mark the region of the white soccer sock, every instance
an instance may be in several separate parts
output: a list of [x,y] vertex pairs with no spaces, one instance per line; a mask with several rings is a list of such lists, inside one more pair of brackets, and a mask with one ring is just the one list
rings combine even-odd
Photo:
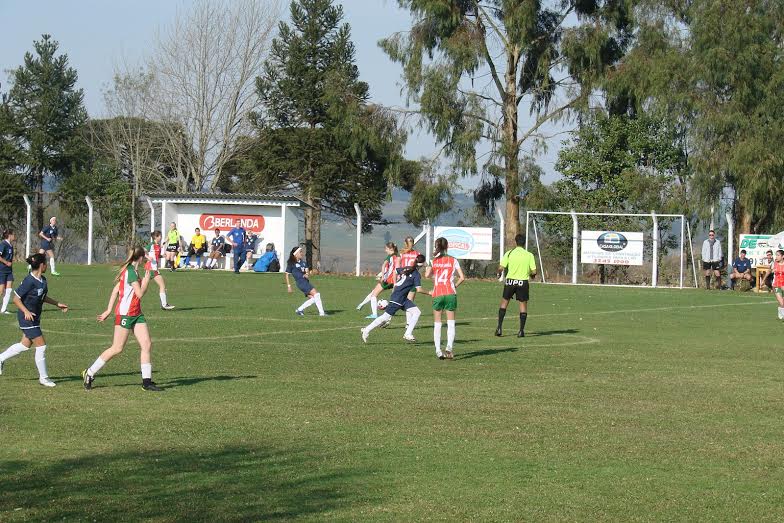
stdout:
[[55,260],[54,257],[51,257],[50,260],[50,264],[49,262],[51,272],[56,272],[55,264]]
[[780,307],[778,307],[778,318],[780,319],[784,319],[784,308]]
[[369,303],[372,295],[372,292],[370,295],[369,293],[357,307],[358,310],[368,303]]
[[314,298],[310,298],[304,302],[297,310],[301,311],[314,304],[315,303],[315,299]]
[[434,343],[436,350],[436,355],[441,355],[441,332],[442,322],[434,322],[434,331],[433,335],[434,339]]
[[168,304],[167,297],[165,292],[160,292],[159,295],[161,303],[162,306],[166,306]]
[[320,293],[316,293],[314,297],[313,298],[318,309],[320,314],[323,315],[325,314],[322,301],[320,295]]
[[384,323],[391,320],[392,317],[386,312],[379,317],[375,319],[366,327],[365,326],[365,331],[369,333],[370,332]]
[[147,364],[142,363],[141,366],[141,370],[142,378],[145,379],[151,379],[152,375],[152,367],[151,363],[147,363]]
[[21,343],[16,343],[7,348],[0,356],[0,362],[3,362],[29,349],[29,348],[25,346]]
[[416,326],[421,314],[421,310],[417,307],[413,307],[406,311],[407,322],[405,334],[407,336],[411,336],[413,333],[413,331]]
[[370,300],[371,306],[371,312],[374,316],[378,314],[378,298],[375,296],[371,296]]
[[39,373],[39,379],[43,379],[48,378],[48,374],[47,370],[45,352],[47,347],[45,345],[36,347],[35,356],[35,363]]
[[454,340],[455,340],[456,330],[455,320],[447,320],[447,347],[446,347],[448,351],[452,351]]
[[12,294],[13,290],[10,286],[5,289],[4,297],[3,295],[2,307],[0,307],[0,312],[6,312],[11,299]]
[[87,374],[92,377],[94,377],[96,373],[100,371],[100,369],[104,366],[106,362],[104,361],[99,357],[96,360],[92,365],[87,371]]

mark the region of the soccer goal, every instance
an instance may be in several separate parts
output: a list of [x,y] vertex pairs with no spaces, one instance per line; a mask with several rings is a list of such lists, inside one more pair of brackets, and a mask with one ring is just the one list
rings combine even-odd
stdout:
[[649,213],[616,213],[545,211],[526,211],[526,247],[537,256],[540,280],[544,283],[633,287],[653,287],[683,288],[688,285],[688,272],[692,273],[694,287],[697,287],[696,265],[693,253],[690,226],[684,215]]

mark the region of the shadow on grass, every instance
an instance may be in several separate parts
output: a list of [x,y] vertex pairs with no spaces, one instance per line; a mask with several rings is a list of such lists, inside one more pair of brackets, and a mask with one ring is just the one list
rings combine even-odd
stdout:
[[225,306],[202,306],[182,307],[176,306],[175,309],[170,310],[165,312],[169,313],[173,313],[185,311],[199,310],[214,309],[225,309]]
[[537,331],[531,332],[526,332],[526,337],[532,337],[547,336],[569,334],[576,334],[581,331],[577,329],[562,329],[560,330]]
[[491,356],[499,354],[506,353],[516,352],[520,349],[509,347],[511,348],[493,349],[487,349],[463,353],[455,354],[454,359],[457,360],[468,359],[478,357]]
[[198,450],[171,449],[131,451],[89,455],[46,462],[38,460],[7,460],[0,463],[0,520],[68,520],[118,521],[123,520],[197,521],[264,521],[307,517],[319,519],[336,510],[374,503],[373,497],[366,488],[371,478],[370,472],[333,464],[309,451],[281,451],[245,446],[234,446],[220,449]]

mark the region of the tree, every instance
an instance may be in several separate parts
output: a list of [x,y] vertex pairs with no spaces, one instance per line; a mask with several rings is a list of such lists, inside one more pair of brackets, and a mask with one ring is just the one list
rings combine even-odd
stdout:
[[10,135],[16,146],[14,161],[16,168],[24,172],[28,184],[35,193],[35,213],[39,230],[44,224],[44,182],[63,180],[77,170],[85,161],[86,150],[80,142],[80,130],[88,117],[83,104],[83,91],[76,88],[77,72],[69,66],[67,54],[57,55],[58,43],[45,34],[41,40],[34,42],[35,56],[29,52],[25,54],[24,64],[13,71],[12,78],[13,84],[8,95],[7,108],[10,119]]
[[[524,146],[532,147],[548,138],[542,131],[546,124],[564,119],[572,112],[587,107],[590,93],[599,86],[608,69],[622,57],[631,33],[630,1],[617,0],[522,1],[518,0],[397,0],[400,6],[410,11],[415,21],[411,31],[391,36],[379,43],[390,57],[404,66],[403,78],[409,97],[416,103],[424,125],[442,145],[442,152],[451,159],[456,172],[467,175],[479,172],[476,148],[483,139],[490,143],[492,151],[482,168],[485,189],[495,187],[502,180],[505,195],[506,243],[511,245],[519,230],[520,159],[524,154]],[[521,103],[533,120],[527,123],[521,118]],[[577,24],[571,25],[576,14]]]
[[111,111],[111,116],[139,116],[166,124],[162,127],[170,150],[167,156],[178,159],[186,169],[177,172],[177,190],[214,190],[219,182],[221,171],[239,145],[237,138],[249,134],[248,114],[257,108],[258,102],[254,89],[255,78],[260,74],[273,29],[279,18],[280,9],[277,0],[244,0],[229,3],[199,0],[190,11],[182,14],[156,41],[154,50],[147,63],[147,70],[140,75],[133,69],[117,73],[121,81],[142,80],[141,84],[134,86],[117,83],[115,90],[141,87],[147,98],[136,104],[136,109],[130,113]]
[[354,215],[353,203],[361,204],[367,224],[379,218],[389,183],[398,176],[403,162],[401,152],[405,136],[399,130],[396,119],[382,108],[368,103],[368,85],[360,81],[349,25],[342,22],[344,12],[330,0],[294,0],[290,6],[290,25],[281,21],[278,38],[273,40],[270,59],[266,61],[263,73],[256,82],[262,109],[255,117],[260,147],[254,149],[252,167],[258,173],[254,178],[265,182],[257,185],[292,189],[300,194],[309,207],[305,210],[305,237],[309,264],[315,267],[319,264],[321,212],[327,210],[347,219]]
[[15,170],[15,160],[17,153],[12,134],[12,120],[7,101],[7,95],[3,95],[0,99],[0,187],[4,188],[0,194],[0,221],[3,225],[0,229],[15,228],[21,225],[24,214],[24,205],[23,196],[26,190],[23,176]]

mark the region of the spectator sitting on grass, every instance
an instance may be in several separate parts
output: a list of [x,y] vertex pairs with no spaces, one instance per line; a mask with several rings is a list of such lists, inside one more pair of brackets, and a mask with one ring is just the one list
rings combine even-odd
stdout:
[[730,276],[732,286],[734,289],[735,284],[745,280],[749,282],[750,286],[752,285],[751,262],[746,256],[746,249],[740,251],[740,256],[732,263],[732,272]]
[[256,262],[253,267],[254,272],[280,272],[280,264],[273,243],[267,243],[265,252]]

